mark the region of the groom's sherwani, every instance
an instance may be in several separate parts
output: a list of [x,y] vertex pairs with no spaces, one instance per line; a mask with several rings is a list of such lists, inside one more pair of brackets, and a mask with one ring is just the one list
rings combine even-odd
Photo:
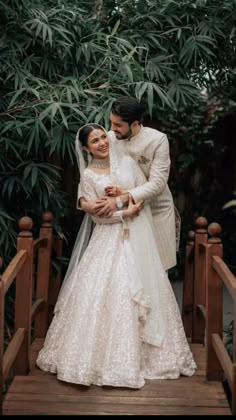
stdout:
[[169,175],[170,167],[169,142],[167,136],[163,133],[157,130],[147,127],[141,126],[141,130],[137,135],[130,138],[130,140],[117,140],[113,132],[109,130],[109,134],[115,142],[119,142],[119,146],[125,151],[130,154],[139,165],[147,179],[146,183],[133,189],[130,192],[135,202],[137,202],[144,199],[149,202],[152,211],[155,234],[163,267],[167,270],[176,265],[176,254],[179,238],[179,232],[176,232],[176,225],[180,230],[180,218],[174,206],[172,195],[167,184]]

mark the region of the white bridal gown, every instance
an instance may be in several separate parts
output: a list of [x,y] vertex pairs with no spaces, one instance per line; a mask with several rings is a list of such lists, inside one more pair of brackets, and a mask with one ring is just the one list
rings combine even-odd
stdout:
[[[91,384],[138,388],[142,387],[147,379],[175,379],[182,375],[191,376],[195,372],[196,366],[185,335],[178,305],[169,280],[161,264],[147,211],[143,209],[140,215],[129,221],[130,238],[122,239],[123,227],[118,211],[111,219],[103,219],[96,223],[90,242],[79,263],[75,265],[70,275],[67,287],[62,291],[55,308],[55,314],[48,331],[44,345],[37,358],[37,365],[43,370],[57,374],[58,380],[87,385]],[[139,184],[140,180],[129,158],[123,158],[119,171],[109,175],[98,175],[87,169],[84,175],[83,194],[88,200],[104,194],[104,186],[117,184],[126,189],[130,189]]]

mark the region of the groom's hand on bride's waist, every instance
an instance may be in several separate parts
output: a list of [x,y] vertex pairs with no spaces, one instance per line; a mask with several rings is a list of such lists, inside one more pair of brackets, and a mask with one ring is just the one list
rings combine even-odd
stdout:
[[93,201],[88,201],[83,198],[81,198],[80,201],[80,206],[82,210],[92,215],[96,215],[97,217],[97,212],[102,209],[103,209],[104,204],[104,200],[101,198],[98,199]]
[[96,202],[97,207],[94,214],[99,217],[109,217],[116,211],[117,211],[116,199],[117,198],[104,196],[97,199]]

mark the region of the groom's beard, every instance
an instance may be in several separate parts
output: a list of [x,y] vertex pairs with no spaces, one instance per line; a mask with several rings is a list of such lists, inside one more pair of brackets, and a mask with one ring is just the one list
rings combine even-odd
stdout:
[[130,140],[130,139],[132,136],[132,130],[130,129],[124,134],[122,134],[118,132],[114,131],[115,135],[117,140]]

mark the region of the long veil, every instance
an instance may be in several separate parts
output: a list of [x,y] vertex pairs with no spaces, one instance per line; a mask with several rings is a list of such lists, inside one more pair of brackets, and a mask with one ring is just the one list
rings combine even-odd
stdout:
[[[60,310],[62,306],[67,300],[69,296],[73,281],[75,281],[75,277],[72,275],[74,270],[78,265],[88,245],[92,232],[94,224],[91,217],[88,213],[85,213],[84,217],[75,241],[70,260],[65,276],[62,283],[57,301],[54,309],[54,313]],[[80,182],[83,182],[84,172],[88,164],[86,157],[81,144],[79,140],[79,136],[81,129],[86,126],[84,124],[77,132],[75,142],[75,149],[77,164],[79,169],[80,175]],[[79,186],[78,189],[79,192]]]
[[[83,255],[87,247],[94,227],[94,223],[90,215],[87,212],[84,216],[83,221],[81,225],[73,248],[70,260],[59,294],[57,302],[54,309],[54,313],[61,309],[62,305],[67,302],[73,282],[76,281],[76,276],[73,276],[73,271],[77,266]],[[84,172],[88,164],[88,162],[80,141],[79,140],[79,135],[81,130],[86,126],[90,126],[92,124],[88,123],[81,127],[77,132],[75,142],[75,149],[77,162],[80,174],[80,183],[82,183],[84,176]],[[118,169],[119,164],[119,160],[121,157],[121,153],[116,146],[115,142],[109,139],[109,153],[111,173],[115,173]],[[99,126],[109,136],[105,129],[98,124],[95,125]],[[79,194],[79,187],[78,192]]]

